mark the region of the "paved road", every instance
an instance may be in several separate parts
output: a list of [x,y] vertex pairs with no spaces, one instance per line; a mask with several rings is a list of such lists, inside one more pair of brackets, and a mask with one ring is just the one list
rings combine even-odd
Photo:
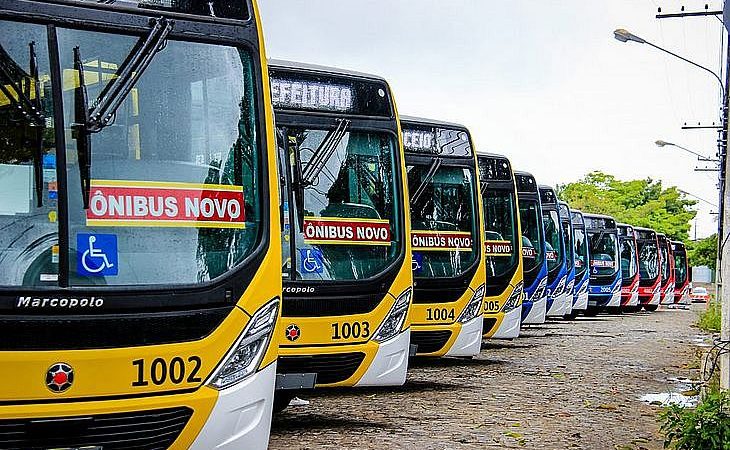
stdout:
[[692,341],[699,332],[690,326],[695,321],[696,311],[667,310],[649,313],[579,319],[574,322],[553,322],[523,330],[523,337],[513,341],[485,343],[479,357],[472,360],[441,359],[413,362],[405,387],[395,388],[322,391],[309,397],[311,405],[291,408],[274,418],[270,449],[495,449],[500,448],[613,450],[662,449],[662,442],[658,430],[657,407],[643,404],[637,399],[644,394],[670,391],[675,388],[670,378],[692,376],[691,363],[697,350]]

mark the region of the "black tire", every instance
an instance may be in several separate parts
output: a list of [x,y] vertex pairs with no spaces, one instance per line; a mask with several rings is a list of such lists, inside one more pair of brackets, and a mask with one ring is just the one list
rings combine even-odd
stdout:
[[644,305],[643,307],[646,311],[651,312],[657,311],[658,307],[658,305]]
[[622,308],[622,312],[625,313],[635,313],[640,311],[642,307],[638,306],[626,306]]
[[606,310],[607,313],[613,315],[619,315],[623,312],[622,311],[621,307],[607,307]]
[[278,414],[284,411],[288,407],[290,402],[296,395],[296,391],[287,391],[277,390],[274,395],[273,410],[273,414]]
[[580,311],[578,310],[572,310],[572,312],[568,314],[565,314],[564,317],[565,320],[575,320],[579,314]]

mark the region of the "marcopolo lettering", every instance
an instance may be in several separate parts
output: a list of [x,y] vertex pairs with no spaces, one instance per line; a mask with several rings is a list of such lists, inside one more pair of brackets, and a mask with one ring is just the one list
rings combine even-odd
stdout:
[[315,288],[311,286],[297,286],[299,287],[284,286],[283,289],[284,293],[291,294],[300,294],[298,293],[306,294],[313,293],[315,292]]
[[84,297],[80,298],[68,297],[43,297],[43,298],[27,296],[19,296],[16,304],[16,308],[33,309],[33,308],[44,309],[62,309],[99,308],[104,305],[104,299],[100,297]]

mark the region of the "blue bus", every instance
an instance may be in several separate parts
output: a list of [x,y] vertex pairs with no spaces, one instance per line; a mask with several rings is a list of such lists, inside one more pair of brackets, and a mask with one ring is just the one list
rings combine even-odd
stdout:
[[572,311],[566,315],[566,318],[574,319],[579,313],[587,310],[588,306],[588,293],[590,273],[588,269],[589,259],[589,251],[586,233],[586,227],[583,212],[572,209],[571,213],[574,249],[574,279]]
[[563,293],[563,307],[562,316],[570,315],[572,311],[575,274],[575,258],[576,254],[574,250],[574,232],[572,222],[571,209],[567,203],[560,201],[558,204],[559,215],[561,223],[563,241],[565,248],[565,256],[566,278],[565,287]]
[[622,273],[620,264],[619,241],[618,230],[616,220],[610,216],[591,214],[584,214],[589,245],[590,258],[589,303],[586,315],[593,316],[608,308],[620,308],[621,298]]
[[545,252],[548,272],[547,283],[547,317],[562,317],[564,308],[564,295],[567,275],[566,270],[566,251],[562,234],[562,225],[559,215],[557,197],[552,187],[541,185],[539,188],[545,236]]
[[522,232],[522,250],[524,285],[524,294],[522,312],[522,324],[540,324],[545,322],[547,301],[546,297],[547,279],[547,262],[545,256],[545,245],[541,203],[537,184],[532,174],[526,172],[514,171],[517,188]]

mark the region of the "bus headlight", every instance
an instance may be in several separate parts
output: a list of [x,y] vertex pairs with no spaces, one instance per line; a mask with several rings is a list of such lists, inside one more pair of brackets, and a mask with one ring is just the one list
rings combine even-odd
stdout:
[[504,304],[502,308],[502,312],[507,313],[517,308],[520,304],[521,299],[523,294],[523,282],[519,282],[516,286],[507,300]]
[[461,313],[458,319],[458,322],[465,323],[475,318],[482,308],[484,299],[485,291],[485,285],[483,284],[477,288],[472,297],[470,301]]
[[396,300],[393,306],[373,336],[373,340],[377,342],[384,342],[396,336],[401,330],[406,318],[412,295],[412,289],[408,287]]
[[215,389],[225,389],[241,381],[256,371],[268,347],[278,317],[279,299],[276,298],[259,309],[254,315],[247,325],[237,341],[210,378],[208,384]]

